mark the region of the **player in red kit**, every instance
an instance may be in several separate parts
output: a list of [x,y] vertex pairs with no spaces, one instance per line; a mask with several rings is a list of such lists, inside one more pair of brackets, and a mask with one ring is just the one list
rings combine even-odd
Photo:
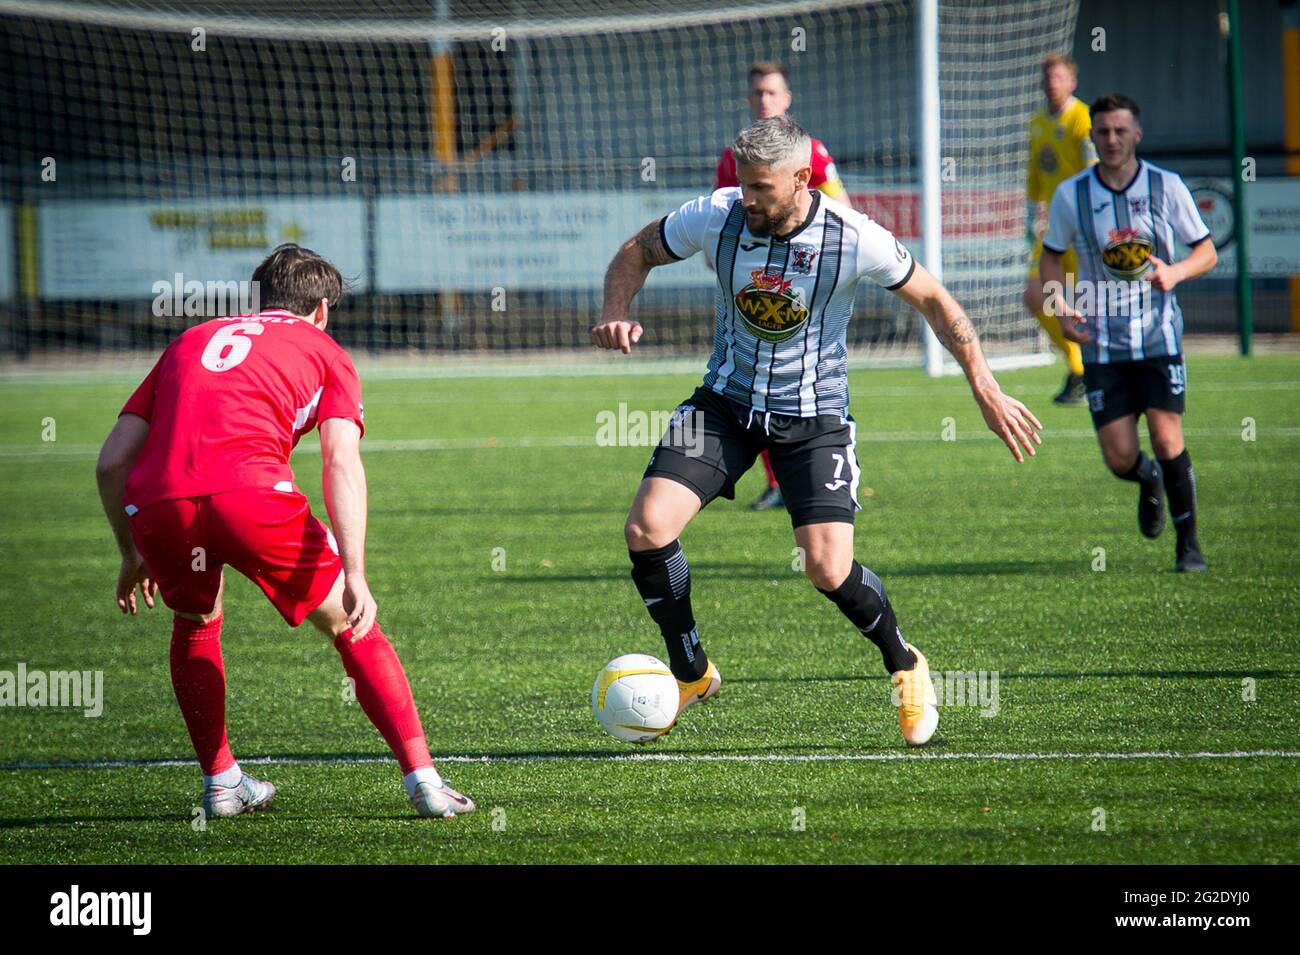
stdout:
[[[794,101],[787,70],[778,63],[764,61],[752,64],[747,74],[748,84],[747,98],[753,120],[785,115]],[[819,190],[831,198],[849,204],[850,200],[827,147],[819,140],[812,137],[811,144],[809,188]],[[767,488],[750,506],[756,511],[784,507],[784,500],[768,452],[765,448],[760,456],[766,472]],[[714,190],[740,186],[731,147],[727,146],[721,155],[715,173]]]
[[[122,613],[137,613],[136,587],[152,609],[158,591],[174,615],[170,660],[173,687],[204,775],[203,809],[208,816],[228,816],[259,809],[271,801],[275,786],[242,772],[228,745],[225,721],[225,677],[221,651],[223,568],[227,564],[257,584],[291,627],[308,620],[333,641],[362,708],[397,757],[411,801],[421,816],[449,817],[475,810],[473,802],[444,783],[433,765],[412,693],[400,661],[379,625],[363,567],[368,489],[358,446],[364,430],[360,382],[349,355],[325,332],[331,306],[341,299],[345,286],[335,266],[311,251],[289,243],[274,250],[252,275],[266,309],[254,315],[210,320],[185,331],[169,346],[123,409],[99,456],[97,475],[102,502],[122,555],[116,598]],[[325,504],[334,532],[313,516],[295,482],[288,458],[302,435],[320,429]]]

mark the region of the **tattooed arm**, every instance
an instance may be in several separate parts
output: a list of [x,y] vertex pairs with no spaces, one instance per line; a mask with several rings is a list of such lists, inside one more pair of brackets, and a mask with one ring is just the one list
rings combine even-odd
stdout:
[[647,225],[635,236],[623,243],[609,266],[605,277],[601,322],[590,330],[593,342],[598,348],[619,349],[626,354],[641,337],[643,331],[640,323],[628,320],[628,313],[632,299],[642,287],[652,267],[669,264],[679,259],[667,249],[663,239],[661,220],[657,219]]
[[895,293],[923,315],[939,340],[958,362],[970,384],[988,426],[1008,447],[1018,462],[1023,461],[1021,446],[1032,456],[1041,439],[1035,430],[1043,426],[1021,402],[1004,394],[995,380],[983,355],[975,329],[965,312],[943,285],[918,263],[911,276]]
[[983,380],[992,380],[992,376],[984,357],[973,325],[961,307],[943,285],[918,263],[911,277],[903,286],[896,290],[896,294],[922,314],[939,340],[957,361],[974,388]]

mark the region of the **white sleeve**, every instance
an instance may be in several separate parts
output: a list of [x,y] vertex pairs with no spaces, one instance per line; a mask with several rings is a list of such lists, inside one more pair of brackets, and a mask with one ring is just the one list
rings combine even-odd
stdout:
[[677,259],[685,259],[699,252],[703,247],[709,222],[713,212],[712,196],[706,195],[689,201],[660,221],[661,232],[667,251]]
[[1043,238],[1043,247],[1059,254],[1068,250],[1075,240],[1077,217],[1075,213],[1073,188],[1066,188],[1071,185],[1071,179],[1057,187],[1051,202],[1048,217],[1048,226]]
[[860,217],[856,269],[858,278],[868,278],[877,284],[889,290],[897,289],[906,283],[914,271],[915,261],[905,246],[888,230],[864,215]]
[[1210,235],[1210,230],[1204,222],[1194,199],[1185,183],[1180,176],[1171,175],[1164,177],[1168,187],[1165,193],[1166,215],[1178,239],[1188,246],[1195,245]]

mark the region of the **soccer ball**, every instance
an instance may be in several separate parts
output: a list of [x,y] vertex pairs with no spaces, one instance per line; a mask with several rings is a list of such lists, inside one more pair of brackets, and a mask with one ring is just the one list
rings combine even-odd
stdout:
[[677,716],[680,696],[676,680],[667,666],[657,658],[643,654],[626,654],[615,659],[599,672],[592,689],[592,708],[603,730],[621,741],[636,743],[645,743],[664,735],[673,727]]

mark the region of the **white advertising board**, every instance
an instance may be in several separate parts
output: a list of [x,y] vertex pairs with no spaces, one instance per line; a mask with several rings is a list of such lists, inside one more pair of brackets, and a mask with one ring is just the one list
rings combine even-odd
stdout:
[[360,288],[366,287],[364,205],[362,198],[270,199],[160,201],[148,200],[56,200],[39,204],[37,221],[41,296],[46,299],[152,299],[156,282],[174,283],[177,273],[187,282],[246,281],[269,250],[288,240],[307,246],[334,262],[343,274]]

